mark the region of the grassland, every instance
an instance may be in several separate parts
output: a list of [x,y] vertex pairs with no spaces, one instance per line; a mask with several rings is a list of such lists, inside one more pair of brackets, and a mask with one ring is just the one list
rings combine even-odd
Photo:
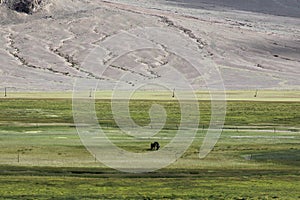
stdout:
[[[249,101],[281,101],[286,102],[295,101],[299,101],[300,95],[300,91],[296,90],[262,90],[264,91],[256,90],[236,90],[232,91],[226,91],[226,100]],[[57,99],[68,99],[72,98],[72,91],[62,92],[19,92],[11,91],[7,88],[7,95],[8,96],[4,97],[4,91],[0,98],[5,99],[9,98],[14,99],[50,99],[48,98]],[[169,100],[172,95],[172,91],[136,91],[132,98],[139,100]],[[87,97],[91,94],[94,98],[99,99],[103,99],[110,100],[112,97],[113,91],[109,90],[104,91],[98,91],[90,93],[90,91],[87,91]],[[195,94],[199,100],[210,100],[210,93],[207,91],[196,91]],[[256,97],[254,97],[256,93]]]
[[[300,151],[299,147],[300,139],[300,103],[297,99],[297,93],[287,92],[266,92],[260,94],[262,99],[253,98],[252,92],[232,92],[228,94],[227,113],[224,129],[220,139],[212,152],[204,159],[200,160],[197,156],[210,120],[210,102],[203,97],[205,93],[199,93],[203,98],[199,100],[201,119],[196,137],[193,143],[181,158],[166,168],[155,172],[143,174],[128,174],[109,169],[94,158],[82,145],[73,124],[72,111],[72,101],[68,98],[55,98],[37,97],[31,98],[27,97],[1,98],[0,103],[0,148],[1,152],[0,163],[0,199],[135,199],[245,199],[295,199],[300,198]],[[149,93],[143,97],[150,96],[148,100],[137,98],[130,102],[131,116],[139,125],[145,125],[150,122],[148,110],[154,102],[163,105],[168,114],[167,122],[163,129],[156,137],[162,145],[166,144],[176,132],[180,117],[178,102],[162,94],[162,98],[151,98]],[[124,136],[119,130],[112,117],[109,98],[98,98],[95,103],[100,125],[115,144],[130,151],[139,152],[147,151],[151,139],[140,140]],[[272,93],[275,96],[272,101]]]

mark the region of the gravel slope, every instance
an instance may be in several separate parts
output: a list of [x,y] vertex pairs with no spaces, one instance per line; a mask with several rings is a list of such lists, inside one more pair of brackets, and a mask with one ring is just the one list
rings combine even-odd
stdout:
[[[75,79],[91,81],[98,81],[98,89],[114,89],[116,82],[123,88],[129,88],[144,83],[167,83],[169,87],[184,88],[183,84],[190,83],[194,89],[206,89],[208,84],[225,85],[226,89],[255,89],[259,88],[294,89],[300,89],[300,60],[299,56],[300,48],[300,21],[297,17],[286,17],[263,14],[268,12],[253,13],[240,10],[254,11],[255,7],[248,9],[243,9],[233,5],[236,10],[228,9],[228,4],[220,10],[220,1],[216,1],[218,7],[213,9],[194,9],[193,3],[188,8],[159,1],[115,1],[111,2],[103,1],[54,0],[40,11],[31,15],[15,12],[0,6],[0,72],[1,88],[6,87],[16,91],[26,91],[30,90],[43,91],[72,90]],[[87,65],[86,60],[93,51],[100,47],[96,52],[100,54],[95,60],[95,66]],[[215,71],[211,72],[212,67],[205,64],[197,65],[194,70],[189,64],[191,60],[199,63],[202,59],[213,65]],[[295,5],[299,5],[297,0],[282,9],[286,12],[294,13]],[[126,53],[126,50],[138,48],[152,48]],[[216,71],[220,72],[221,78],[215,75]],[[174,54],[175,49],[180,55]],[[221,1],[225,4],[231,1]]]

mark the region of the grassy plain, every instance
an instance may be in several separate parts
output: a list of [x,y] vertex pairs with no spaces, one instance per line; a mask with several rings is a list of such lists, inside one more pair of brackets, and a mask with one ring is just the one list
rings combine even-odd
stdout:
[[[227,112],[226,121],[222,135],[214,149],[205,159],[200,160],[197,156],[210,120],[210,101],[204,97],[205,93],[198,93],[201,119],[196,137],[192,145],[179,160],[166,168],[155,172],[142,174],[128,174],[109,169],[100,163],[96,162],[94,156],[89,153],[82,145],[73,124],[72,111],[72,100],[67,97],[63,98],[57,93],[53,95],[33,94],[37,96],[17,96],[0,99],[0,199],[158,199],[162,198],[171,199],[293,199],[300,198],[300,151],[299,147],[300,139],[300,93],[288,91],[270,91],[260,92],[258,97],[254,98],[252,92],[244,92],[234,91],[228,93]],[[169,142],[177,130],[177,126],[180,121],[180,115],[178,102],[163,93],[155,98],[152,94],[148,93],[130,101],[131,115],[135,122],[141,125],[146,125],[150,122],[148,110],[153,103],[162,104],[168,114],[167,122],[162,130],[155,138],[163,145]],[[107,98],[96,98],[96,108],[100,125],[115,144],[130,151],[139,152],[146,151],[152,139],[135,139],[122,135],[111,114],[109,95],[106,91]],[[100,92],[97,96],[105,94]]]

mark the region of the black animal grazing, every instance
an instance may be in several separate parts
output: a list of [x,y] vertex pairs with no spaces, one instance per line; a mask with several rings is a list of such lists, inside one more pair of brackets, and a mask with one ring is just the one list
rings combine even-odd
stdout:
[[160,146],[158,142],[153,142],[155,143],[151,143],[151,150],[159,150]]

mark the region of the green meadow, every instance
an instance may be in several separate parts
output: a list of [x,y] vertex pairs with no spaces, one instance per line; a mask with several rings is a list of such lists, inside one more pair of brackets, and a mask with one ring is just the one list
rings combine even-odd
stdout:
[[[221,136],[212,152],[205,159],[199,159],[199,150],[208,129],[211,117],[211,103],[207,92],[198,92],[200,119],[199,128],[192,144],[184,154],[178,160],[167,167],[154,172],[138,174],[124,173],[107,167],[97,161],[94,156],[88,152],[82,144],[76,130],[73,119],[71,93],[15,93],[0,99],[0,199],[163,199],[300,199],[300,91],[259,91],[256,98],[253,91],[232,91],[227,93],[227,103],[225,124]],[[108,91],[95,94],[95,106],[99,124],[106,134],[114,144],[129,151],[142,153],[148,151],[150,143],[155,140],[159,141],[162,147],[170,142],[177,131],[181,119],[179,102],[167,93],[137,93],[134,99],[130,101],[130,113],[132,118],[138,125],[145,126],[150,123],[149,110],[153,104],[158,104],[164,107],[167,114],[167,118],[162,130],[153,138],[134,138],[123,133],[114,121],[111,109],[111,93]]]

